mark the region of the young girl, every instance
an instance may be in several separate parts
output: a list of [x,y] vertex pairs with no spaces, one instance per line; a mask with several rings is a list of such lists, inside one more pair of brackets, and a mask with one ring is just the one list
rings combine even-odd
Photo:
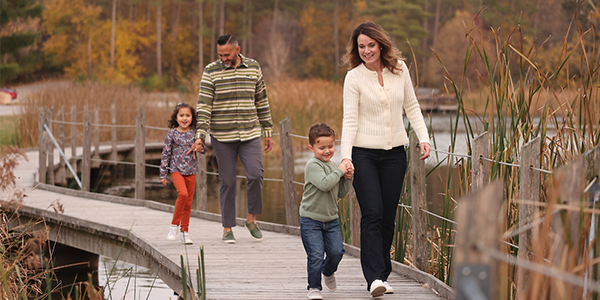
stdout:
[[195,141],[196,131],[195,125],[196,119],[196,112],[189,104],[183,103],[179,103],[175,108],[168,123],[171,130],[167,133],[161,157],[160,174],[160,182],[165,185],[167,184],[167,168],[170,168],[171,177],[178,194],[175,206],[173,217],[167,239],[174,241],[181,230],[180,240],[185,244],[191,244],[193,243],[188,233],[192,201],[195,189],[196,175],[199,171],[195,158],[194,152],[186,154]]

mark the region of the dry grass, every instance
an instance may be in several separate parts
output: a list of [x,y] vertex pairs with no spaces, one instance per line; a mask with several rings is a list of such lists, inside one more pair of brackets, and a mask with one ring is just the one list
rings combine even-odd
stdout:
[[[22,147],[28,147],[37,146],[38,140],[38,116],[40,107],[53,108],[54,114],[53,120],[58,120],[58,112],[60,107],[64,107],[66,122],[72,122],[71,107],[76,105],[76,122],[83,123],[83,112],[86,107],[92,111],[98,105],[99,111],[99,124],[111,124],[111,104],[115,102],[117,113],[117,125],[135,125],[137,115],[142,104],[145,108],[146,118],[146,125],[150,126],[167,128],[167,121],[173,108],[179,100],[176,94],[162,94],[146,93],[138,88],[114,85],[103,85],[95,83],[86,83],[84,84],[74,84],[67,87],[60,87],[47,89],[32,95],[23,104],[23,110],[20,129]],[[135,128],[118,128],[118,141],[133,141],[135,136]],[[146,139],[151,141],[164,139],[165,132],[158,130],[147,130]],[[110,141],[111,135],[110,127],[100,127],[100,142]],[[83,126],[77,125],[78,145],[81,145]],[[65,135],[68,139],[71,135],[71,125],[65,125]],[[54,124],[53,132],[57,135],[58,124]],[[94,119],[91,123],[96,123]]]

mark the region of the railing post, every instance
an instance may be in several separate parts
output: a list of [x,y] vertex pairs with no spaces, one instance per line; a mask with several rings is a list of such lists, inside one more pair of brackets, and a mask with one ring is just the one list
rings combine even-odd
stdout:
[[100,160],[99,138],[99,133],[100,129],[99,125],[100,121],[99,114],[99,105],[98,102],[95,106],[94,111],[94,121],[95,125],[93,126],[94,130],[93,134],[93,140],[94,148],[92,165],[95,167],[99,167],[101,164],[99,160]]
[[360,234],[360,225],[361,213],[356,196],[355,192],[353,188],[351,188],[349,194],[349,199],[350,221],[351,239],[351,243],[353,246],[360,247],[361,243]]
[[206,155],[196,153],[196,158],[199,170],[199,172],[196,176],[196,181],[195,196],[192,204],[192,208],[196,210],[203,211],[207,211],[208,207],[207,202],[207,168]]
[[286,215],[287,225],[294,226],[299,226],[299,220],[298,203],[296,193],[296,188],[294,183],[295,177],[294,169],[295,169],[293,153],[293,146],[291,132],[292,127],[290,118],[288,117],[279,123],[282,158],[284,189],[286,208]]
[[489,163],[481,158],[489,158],[489,132],[485,131],[473,140],[472,159],[472,164],[471,177],[472,183],[471,190],[474,191],[481,188],[486,185],[489,181]]
[[[409,147],[410,155],[410,176],[411,192],[412,214],[413,259],[413,263],[420,271],[429,272],[427,238],[427,215],[422,210],[427,208],[426,197],[426,176],[425,161],[420,159],[421,156],[419,140],[415,132],[411,130],[410,135]],[[402,182],[397,183],[402,185]]]
[[39,110],[38,118],[39,128],[38,144],[39,152],[39,183],[46,183],[47,167],[46,169],[47,164],[47,160],[46,145],[47,147],[46,138],[46,133],[44,128],[44,124],[46,121],[46,108],[42,106]]
[[144,106],[142,105],[137,116],[136,121],[135,153],[135,199],[145,199],[145,132],[145,113]]
[[[520,178],[520,199],[535,202],[540,202],[541,175],[539,171],[532,170],[531,167],[540,168],[541,139],[537,137],[521,147]],[[527,260],[531,260],[532,242],[532,230],[528,230],[519,234],[519,241],[518,258]],[[538,209],[537,206],[534,205],[519,203],[519,229],[533,222],[533,217]],[[517,287],[519,296],[516,299],[526,299],[525,294],[529,280],[529,271],[519,266],[517,275],[518,279],[518,283]]]
[[76,158],[77,156],[77,125],[75,124],[77,121],[77,114],[76,107],[74,104],[71,108],[71,154],[72,156],[71,163],[74,169],[75,173],[77,173],[77,168],[78,162]]
[[[581,256],[581,248],[584,244],[580,239],[580,230],[581,218],[580,211],[564,211],[553,215],[552,220],[552,229],[555,239],[553,243],[560,246],[556,248],[553,255],[550,257],[551,263],[554,267],[564,270],[571,270],[579,265]],[[575,207],[582,207],[582,202],[583,190],[585,186],[586,166],[586,162],[583,157],[579,157],[571,162],[567,165],[561,167],[552,174],[555,174],[553,181],[554,186],[559,186],[559,191],[558,204],[564,204]],[[567,299],[581,299],[580,289],[570,286],[567,290]],[[553,284],[551,287],[551,299],[560,299],[560,291],[564,291],[564,286],[558,286]]]
[[[65,127],[64,120],[65,122],[64,110],[64,106],[60,106],[58,113],[58,117],[59,123],[58,125],[59,129],[58,141],[61,148],[64,153],[65,149]],[[59,169],[58,173],[57,183],[61,185],[66,185],[66,176],[67,172],[65,160],[61,154],[59,157]]]
[[[46,147],[48,156],[47,157],[48,162],[47,167],[47,176],[48,182],[51,186],[55,184],[55,174],[54,169],[55,171],[54,160],[54,145],[51,139],[47,135],[46,142]],[[50,130],[53,135],[54,127],[53,117],[54,115],[53,108],[46,109],[46,118],[47,126]]]
[[[111,153],[110,160],[113,161],[117,161],[118,159],[117,144],[117,116],[116,105],[115,103],[111,103],[111,126],[112,124],[111,131]],[[111,163],[115,165],[117,164],[115,163]]]
[[89,110],[85,109],[83,115],[83,139],[82,170],[82,191],[90,191],[91,173],[91,155],[92,133],[92,114]]
[[502,217],[503,184],[499,181],[495,181],[484,188],[476,190],[459,201],[456,217],[457,221],[457,230],[453,263],[455,275],[455,279],[456,300],[477,299],[488,299],[492,300],[497,299],[494,286],[499,280],[497,273],[499,263],[490,256],[485,254],[483,248],[498,250],[502,224]]

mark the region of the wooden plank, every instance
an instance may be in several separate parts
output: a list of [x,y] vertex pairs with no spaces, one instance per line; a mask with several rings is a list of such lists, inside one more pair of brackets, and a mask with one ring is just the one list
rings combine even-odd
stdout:
[[[117,142],[117,114],[116,105],[115,103],[111,103],[111,126],[112,124],[111,131],[111,151],[110,160],[113,161],[117,161],[118,159]],[[111,164],[115,165],[117,164],[113,163]]]
[[38,129],[39,135],[38,139],[39,157],[39,170],[38,174],[39,178],[39,182],[43,183],[47,183],[47,158],[46,145],[47,147],[46,139],[46,135],[44,127],[46,120],[46,107],[40,107],[38,115],[38,125],[39,125]]
[[203,211],[207,211],[208,207],[207,188],[207,166],[206,155],[198,153],[196,153],[196,158],[199,170],[199,172],[196,177],[196,181],[195,196],[192,205],[192,209]]
[[291,132],[292,129],[290,117],[283,119],[280,123],[279,122],[282,160],[284,192],[286,211],[286,216],[287,224],[293,226],[299,226],[299,215],[298,208],[299,210],[295,183],[293,182],[295,179],[295,169],[293,151],[293,146]]
[[486,187],[478,190],[458,201],[457,218],[457,230],[453,265],[455,274],[455,288],[457,292],[457,300],[470,298],[464,297],[468,294],[474,294],[475,292],[469,283],[473,283],[488,299],[496,299],[497,294],[490,288],[492,283],[497,283],[500,279],[497,275],[498,263],[485,253],[485,248],[497,250],[499,246],[500,235],[503,228],[502,224],[504,213],[502,212],[503,186],[502,181],[495,181]]
[[[555,245],[562,245],[553,249],[554,254],[550,252],[551,264],[562,271],[571,270],[578,265],[578,260],[580,257],[581,245],[584,245],[583,239],[584,235],[580,235],[579,225],[580,227],[581,216],[579,211],[568,211],[554,214],[552,221],[552,228],[554,241]],[[559,203],[577,207],[582,207],[583,188],[585,188],[586,164],[584,157],[580,157],[572,161],[567,165],[563,166],[556,171],[553,184],[559,185]],[[582,289],[558,280],[552,280],[550,295],[551,299],[579,299],[582,293]],[[563,293],[566,289],[567,296]]]
[[99,146],[99,135],[100,129],[99,125],[100,121],[99,112],[99,106],[98,102],[95,106],[94,111],[94,115],[93,136],[93,141],[94,149],[93,154],[92,167],[97,168],[101,166],[99,151],[100,153]]
[[145,199],[145,120],[145,113],[144,106],[142,105],[137,116],[136,121],[135,153],[135,199]]
[[[58,127],[59,127],[58,134],[58,143],[64,154],[65,150],[66,152],[65,145],[65,125],[64,123],[65,119],[64,106],[61,106],[58,111],[58,118],[59,122]],[[64,158],[62,155],[59,155],[59,168],[56,180],[58,184],[62,185],[66,185],[66,175],[68,172]]]
[[[49,135],[46,140],[47,158],[48,162],[47,173],[47,179],[49,184],[54,185],[55,183],[54,147],[55,147],[52,140]],[[46,110],[46,118],[47,126],[50,131],[48,134],[52,134],[55,138],[54,123],[53,119],[54,117],[54,110],[52,107]]]
[[361,245],[361,241],[360,237],[361,231],[361,211],[357,199],[354,188],[352,186],[349,192],[350,225],[351,224],[350,231],[351,229],[351,243],[353,246],[360,247]]
[[472,187],[472,191],[478,190],[484,186],[489,182],[489,163],[483,160],[482,157],[489,158],[489,132],[485,131],[473,140],[472,159],[472,168],[471,173]]
[[[530,169],[533,167],[540,168],[541,158],[541,139],[537,137],[521,148],[520,189],[520,199],[529,201],[540,202],[541,172]],[[522,259],[531,260],[532,244],[532,230],[528,230],[519,234],[519,241],[518,258]],[[534,216],[538,210],[537,206],[519,203],[519,229],[527,225],[532,223]],[[518,283],[517,287],[519,295],[518,299],[526,299],[525,296],[529,280],[529,271],[524,268],[518,268]]]
[[[151,245],[153,249],[164,256],[164,263],[170,262],[179,265],[180,255],[184,255],[184,261],[192,271],[198,267],[199,246],[204,246],[205,250],[206,283],[208,299],[232,300],[237,299],[306,299],[307,276],[306,271],[306,256],[300,237],[263,230],[264,238],[262,242],[254,241],[245,228],[233,228],[238,243],[226,244],[221,242],[221,222],[214,222],[192,217],[190,221],[190,234],[195,244],[184,247],[179,241],[167,241],[165,237],[172,214],[165,211],[159,211],[140,206],[132,206],[69,196],[36,189],[26,200],[26,204],[45,209],[54,199],[59,198],[66,209],[64,216],[72,216],[81,220],[80,225],[90,222],[121,228],[131,232]],[[322,291],[325,299],[373,299],[368,292],[362,273],[359,258],[345,254],[336,273],[338,288],[335,292]],[[384,298],[388,300],[411,299],[441,299],[430,289],[393,271],[387,281],[396,289],[396,294],[386,294]],[[165,269],[154,269],[155,274],[161,274]],[[192,283],[197,278],[192,275]]]
[[77,121],[77,114],[76,107],[74,104],[71,108],[71,154],[72,160],[71,158],[71,163],[75,172],[77,172],[78,160],[76,159],[77,155],[77,125],[75,124]]
[[[428,272],[429,268],[428,257],[428,251],[427,230],[428,218],[426,213],[421,210],[427,210],[426,193],[426,176],[425,161],[420,159],[421,155],[419,141],[415,132],[411,130],[409,147],[410,155],[410,175],[411,193],[412,215],[412,231],[413,253],[413,264],[420,270]],[[402,182],[397,183],[402,185]]]
[[83,124],[83,143],[82,166],[82,191],[90,191],[91,171],[91,156],[92,134],[92,113],[88,110],[84,110]]

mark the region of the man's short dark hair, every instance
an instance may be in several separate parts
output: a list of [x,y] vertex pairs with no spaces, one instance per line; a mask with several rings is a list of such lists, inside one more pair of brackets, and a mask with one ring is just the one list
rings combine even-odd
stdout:
[[229,44],[232,45],[238,45],[238,42],[236,38],[232,35],[228,34],[224,34],[224,35],[219,36],[217,40],[217,45],[222,46]]
[[331,127],[324,123],[317,123],[313,125],[312,125],[309,131],[309,143],[311,146],[314,145],[319,137],[331,137],[335,138],[335,132]]

